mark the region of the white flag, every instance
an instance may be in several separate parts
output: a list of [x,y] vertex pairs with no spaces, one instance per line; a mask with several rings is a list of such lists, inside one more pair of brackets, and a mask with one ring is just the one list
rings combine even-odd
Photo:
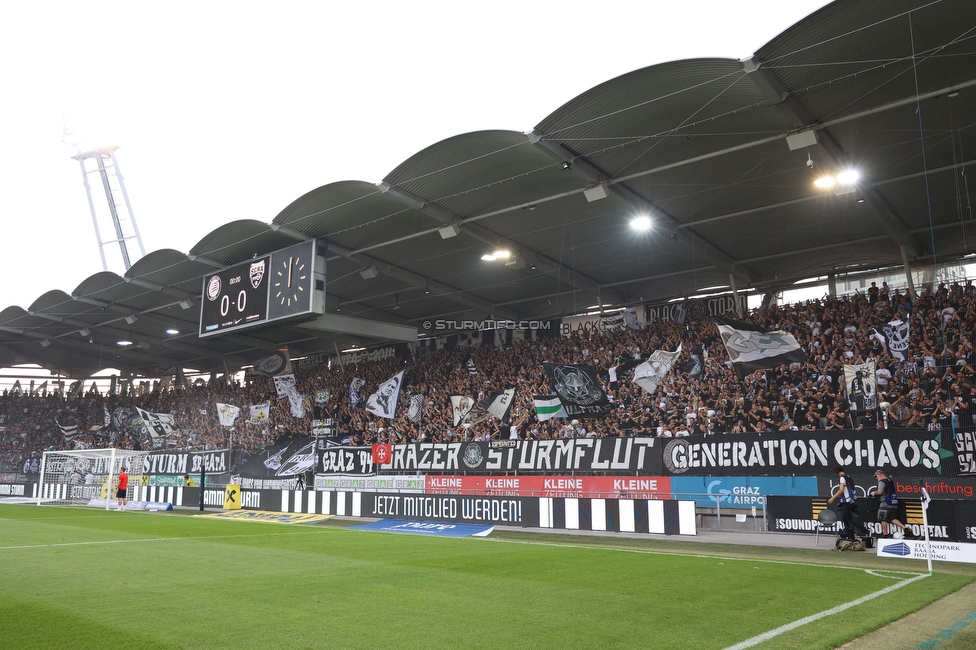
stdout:
[[380,417],[392,419],[394,417],[400,393],[404,371],[401,371],[379,386],[378,390],[367,398],[365,409],[370,412]]
[[233,426],[240,412],[240,408],[232,405],[220,403],[216,403],[217,410],[219,421],[221,426],[229,427]]
[[648,360],[639,365],[634,371],[633,381],[649,393],[654,393],[660,383],[676,362],[681,352],[681,344],[674,353],[661,350],[657,350],[651,354]]
[[260,424],[265,422],[268,420],[270,408],[270,402],[265,402],[267,403],[250,406],[250,416],[249,421],[253,424]]

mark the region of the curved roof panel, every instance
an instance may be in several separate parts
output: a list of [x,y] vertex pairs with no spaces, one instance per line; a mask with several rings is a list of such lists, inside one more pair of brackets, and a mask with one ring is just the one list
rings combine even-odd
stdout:
[[268,224],[254,220],[238,220],[222,225],[212,231],[191,248],[190,255],[204,257],[226,266],[231,265],[255,256],[263,255],[295,243],[295,239],[276,231]]
[[[531,134],[500,130],[475,131],[436,142],[398,165],[380,185],[348,180],[313,189],[286,206],[270,223],[239,219],[216,228],[184,254],[169,249],[148,254],[124,275],[98,273],[83,281],[71,295],[55,291],[40,296],[28,311],[13,306],[0,312],[0,364],[27,359],[74,374],[97,370],[104,352],[115,366],[135,372],[156,372],[184,364],[221,371],[249,363],[286,344],[294,356],[368,342],[364,336],[318,333],[287,322],[205,339],[198,339],[200,279],[209,271],[315,237],[329,242],[326,311],[415,326],[427,319],[546,318],[578,312],[594,304],[617,305],[664,301],[733,282],[751,293],[778,292],[801,278],[901,266],[903,250],[912,266],[932,265],[934,240],[940,264],[972,253],[976,238],[959,179],[976,164],[970,145],[976,138],[976,6],[971,0],[837,0],[775,37],[747,61],[716,58],[676,61],[635,70],[590,89],[543,117]],[[862,175],[855,186],[825,191],[813,186],[818,177],[850,169]],[[628,224],[637,213],[651,216],[652,230],[637,235]],[[509,263],[480,259],[498,247],[510,250]],[[124,337],[138,344],[122,350],[115,343]]]

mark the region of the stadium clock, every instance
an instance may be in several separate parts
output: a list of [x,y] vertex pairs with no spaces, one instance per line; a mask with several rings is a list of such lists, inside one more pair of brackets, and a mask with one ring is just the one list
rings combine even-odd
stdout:
[[268,319],[273,320],[310,312],[312,306],[314,259],[314,242],[309,241],[275,252],[271,256]]

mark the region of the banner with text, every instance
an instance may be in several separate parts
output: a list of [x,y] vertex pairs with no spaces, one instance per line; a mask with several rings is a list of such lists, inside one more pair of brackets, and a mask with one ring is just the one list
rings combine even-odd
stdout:
[[415,475],[406,476],[400,475],[369,476],[331,475],[317,474],[315,478],[314,485],[315,490],[324,491],[392,492],[407,493],[425,493],[426,477]]
[[539,527],[539,499],[528,497],[509,497],[434,495],[416,495],[388,494],[367,492],[362,494],[361,512],[363,517],[402,518],[430,521],[449,521],[465,523],[481,523],[530,527]]
[[670,477],[647,476],[482,476],[429,475],[426,478],[426,493],[431,494],[454,494],[564,498],[584,498],[593,497],[643,499],[670,499],[671,481]]
[[685,474],[751,475],[828,474],[839,464],[855,475],[867,469],[883,468],[894,474],[918,476],[957,476],[958,466],[951,434],[914,429],[883,431],[824,431],[726,435],[719,437],[689,437],[673,439],[663,445],[663,473],[674,475]]
[[[833,526],[822,527],[818,520],[818,513],[828,507],[824,497],[803,497],[769,496],[767,508],[771,531],[780,532],[816,532],[819,526],[822,532],[833,532]],[[960,538],[960,533],[971,527],[976,527],[976,511],[969,502],[932,499],[926,513],[929,526],[929,535],[932,540],[947,541],[966,541]],[[900,504],[898,519],[907,524],[911,533],[918,538],[924,536],[923,514],[920,501],[914,499]],[[881,533],[881,526],[877,519],[877,501],[872,498],[860,498],[857,503],[859,516],[869,533]]]
[[363,476],[375,474],[375,468],[373,463],[371,447],[358,447],[338,446],[318,450],[318,459],[316,465],[316,474],[333,475],[358,475]]
[[510,440],[483,442],[445,443],[417,443],[392,445],[391,461],[381,465],[379,469],[412,472],[420,471],[439,472],[473,471],[488,472],[494,471],[545,472],[574,471],[662,475],[659,442],[656,438],[599,438],[595,439],[543,440],[536,441]]
[[754,506],[761,510],[768,496],[774,495],[787,496],[817,496],[818,482],[816,477],[758,477],[744,476],[738,477],[716,476],[674,476],[670,481],[673,498],[683,500],[694,500],[697,507],[729,509],[750,509]]
[[206,474],[220,474],[228,472],[229,450],[215,450],[203,452],[152,452],[146,456],[143,462],[143,474],[199,474],[205,463]]

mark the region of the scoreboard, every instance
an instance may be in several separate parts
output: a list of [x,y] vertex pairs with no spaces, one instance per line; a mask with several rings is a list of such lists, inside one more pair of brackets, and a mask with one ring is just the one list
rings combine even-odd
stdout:
[[199,336],[203,337],[297,316],[322,313],[324,305],[326,244],[317,240],[310,240],[209,274],[204,277],[201,302]]

